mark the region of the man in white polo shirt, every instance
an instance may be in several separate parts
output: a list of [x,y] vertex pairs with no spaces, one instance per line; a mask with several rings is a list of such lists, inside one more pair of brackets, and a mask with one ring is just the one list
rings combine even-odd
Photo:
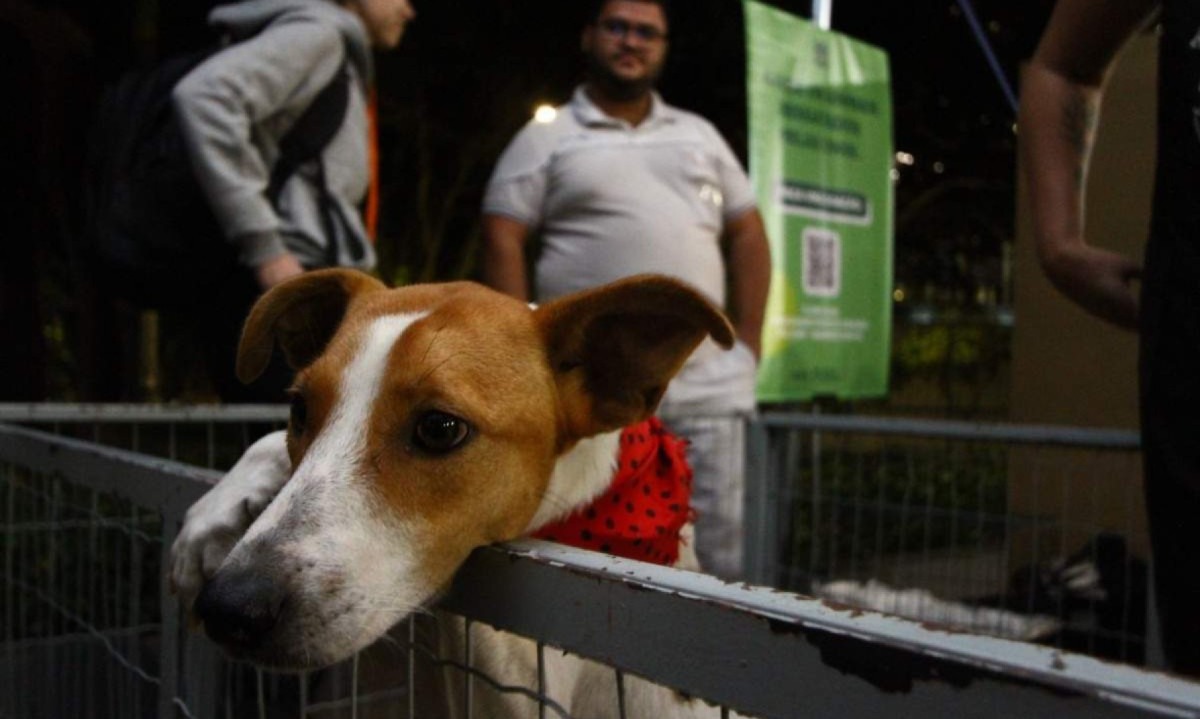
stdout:
[[689,457],[695,471],[696,549],[704,569],[730,579],[741,577],[744,448],[741,418],[755,409],[754,384],[763,313],[770,276],[769,249],[751,187],[736,157],[714,127],[703,118],[665,104],[653,90],[667,55],[666,0],[603,0],[582,33],[581,45],[587,64],[587,80],[552,117],[537,117],[519,132],[498,161],[483,201],[485,248],[483,278],[487,284],[522,299],[529,299],[525,252],[527,238],[535,232],[542,240],[534,276],[534,296],[541,301],[647,271],[684,279],[730,313],[740,341],[732,352],[723,352],[709,341],[697,350],[667,391],[659,413],[670,428],[690,440]]

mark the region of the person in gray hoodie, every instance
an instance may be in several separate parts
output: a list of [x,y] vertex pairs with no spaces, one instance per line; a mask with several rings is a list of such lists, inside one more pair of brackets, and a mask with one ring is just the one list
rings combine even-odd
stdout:
[[[232,277],[222,297],[208,298],[194,318],[210,359],[210,373],[221,397],[233,400],[277,399],[275,389],[246,396],[232,376],[233,354],[245,314],[258,293],[306,270],[332,265],[372,269],[377,260],[359,208],[368,192],[372,174],[368,101],[373,80],[371,48],[390,49],[398,45],[415,12],[408,0],[250,0],[214,8],[208,21],[233,42],[203,62],[176,85],[172,97],[194,171],[227,241],[235,246],[245,277]],[[281,138],[339,73],[347,73],[351,83],[344,121],[317,159],[301,165],[270,198],[268,192]]]

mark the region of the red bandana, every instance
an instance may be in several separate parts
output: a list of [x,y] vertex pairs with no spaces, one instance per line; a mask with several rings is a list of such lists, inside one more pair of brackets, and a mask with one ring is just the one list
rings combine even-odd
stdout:
[[686,459],[686,442],[670,433],[656,417],[622,430],[618,468],[609,489],[590,505],[535,532],[535,537],[632,559],[667,565],[673,565],[678,557],[681,529],[692,517],[690,502],[692,471]]

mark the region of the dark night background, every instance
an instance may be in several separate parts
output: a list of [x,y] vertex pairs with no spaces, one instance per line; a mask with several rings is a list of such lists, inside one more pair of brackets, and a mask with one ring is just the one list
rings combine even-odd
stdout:
[[[202,0],[0,0],[3,78],[10,102],[0,121],[0,141],[7,181],[6,236],[0,246],[0,333],[3,343],[0,401],[53,399],[86,400],[204,397],[188,378],[165,376],[149,392],[139,378],[138,319],[94,290],[77,246],[83,230],[79,195],[90,109],[104,83],[163,54],[209,41],[203,18],[213,3]],[[833,29],[885,49],[891,57],[896,149],[913,155],[915,164],[898,166],[896,224],[897,323],[893,386],[929,373],[953,396],[955,382],[995,382],[1004,372],[1011,281],[1006,267],[1013,237],[1015,143],[1013,115],[956,0],[895,1],[833,0]],[[495,157],[539,102],[565,102],[579,77],[578,39],[588,3],[574,0],[413,0],[419,15],[399,49],[377,59],[382,161],[381,274],[393,283],[471,277],[475,272],[478,202]],[[746,147],[743,25],[739,0],[674,0],[671,57],[660,89],[668,101],[710,117],[744,159]],[[1030,56],[1053,1],[971,0],[1010,82],[1016,88],[1019,64]],[[945,328],[974,329],[974,354],[923,346]],[[994,413],[977,391],[941,399],[941,413]],[[186,339],[173,339],[169,317],[162,318],[164,366],[185,366]],[[810,13],[810,1],[776,0],[769,3],[804,17]]]

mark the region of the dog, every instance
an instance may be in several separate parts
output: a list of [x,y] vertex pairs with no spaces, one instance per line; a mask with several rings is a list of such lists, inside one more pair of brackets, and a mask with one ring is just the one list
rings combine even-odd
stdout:
[[[253,308],[244,327],[235,370],[247,383],[263,372],[277,344],[296,372],[288,429],[255,442],[227,475],[189,510],[172,549],[171,585],[198,624],[233,657],[271,668],[301,670],[331,665],[368,646],[402,619],[431,605],[474,548],[570,525],[572,516],[610,488],[623,429],[650,419],[670,380],[693,350],[708,337],[728,349],[734,334],[727,318],[693,289],[662,276],[641,275],[534,307],[466,281],[390,289],[368,275],[346,269],[303,274],[268,291]],[[616,716],[613,671],[555,651],[556,662],[545,670],[549,693],[574,716]],[[475,663],[507,683],[530,682],[538,670],[532,642],[496,630],[472,627]],[[719,717],[716,708],[629,676],[625,681],[628,716]],[[492,696],[478,698],[479,717],[536,716],[536,705],[524,697]],[[681,568],[698,569],[685,524],[662,555]],[[461,649],[461,640],[450,638],[445,646]]]

